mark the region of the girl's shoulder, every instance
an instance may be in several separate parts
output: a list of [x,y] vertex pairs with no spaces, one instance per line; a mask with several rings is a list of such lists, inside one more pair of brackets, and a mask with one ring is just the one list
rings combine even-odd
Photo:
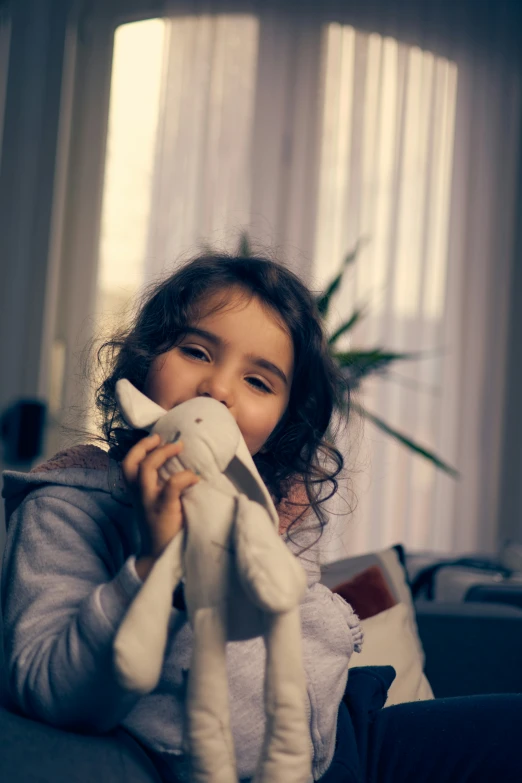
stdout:
[[280,524],[279,529],[281,534],[286,532],[292,523],[298,524],[308,515],[311,509],[310,504],[304,483],[297,478],[291,484],[286,495],[276,507],[279,516]]
[[311,587],[320,580],[320,564],[323,556],[322,527],[312,509],[303,479],[297,476],[290,484],[286,495],[276,507],[279,517],[279,532],[291,552],[299,559],[307,574],[308,587]]
[[100,497],[100,503],[106,503],[101,498],[106,497],[125,505],[129,504],[120,468],[102,448],[86,444],[71,447],[54,455],[26,472],[8,470],[3,472],[3,481],[2,496],[5,502],[6,522],[14,511],[29,497],[33,499],[50,497],[68,500],[74,504],[92,508],[93,496]]
[[110,459],[108,453],[99,447],[89,444],[81,444],[59,452],[31,469],[30,474],[43,473],[57,470],[76,469],[99,470],[108,470],[110,465]]

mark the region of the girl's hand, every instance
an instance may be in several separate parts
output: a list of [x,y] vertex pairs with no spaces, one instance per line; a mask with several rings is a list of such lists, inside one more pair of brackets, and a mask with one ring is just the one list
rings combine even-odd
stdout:
[[182,528],[184,521],[181,500],[182,493],[199,481],[199,477],[189,469],[175,474],[167,482],[160,478],[158,472],[163,464],[182,451],[183,445],[180,441],[160,446],[160,435],[156,434],[142,439],[129,451],[122,463],[123,474],[131,495],[134,508],[137,514],[142,543],[139,557],[135,563],[139,576],[143,579],[163,550]]

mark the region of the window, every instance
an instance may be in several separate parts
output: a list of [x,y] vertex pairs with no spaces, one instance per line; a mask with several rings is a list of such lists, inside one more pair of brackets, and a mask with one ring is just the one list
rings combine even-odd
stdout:
[[[109,330],[115,325],[115,317],[144,282],[144,267],[150,211],[161,92],[162,71],[166,24],[161,18],[123,25],[118,28],[115,34],[102,212],[97,290],[98,294],[97,308],[103,315],[103,322]],[[141,57],[135,57],[138,50]]]
[[[291,31],[265,25],[264,51],[259,50],[259,19],[246,15],[201,16],[141,21],[118,27],[115,38],[98,275],[98,322],[110,327],[139,287],[205,245],[232,248],[240,232],[264,221],[266,232],[255,234],[262,244],[272,244],[276,228],[255,207],[260,186],[250,164],[262,165],[280,148],[280,167],[262,184],[287,221],[292,221],[283,201],[292,200],[294,210],[313,214],[312,283],[323,285],[360,238],[367,239],[337,301],[337,318],[346,317],[356,305],[367,304],[367,314],[350,338],[353,345],[367,347],[379,344],[400,351],[425,351],[426,357],[364,386],[364,405],[398,429],[435,448],[442,410],[439,388],[445,377],[441,338],[445,309],[445,289],[457,74],[454,63],[380,35],[362,33],[349,26],[329,23],[317,33],[321,42],[315,64],[310,54],[312,29]],[[431,518],[437,470],[367,425],[363,449],[354,463],[368,464],[355,488],[358,504],[352,549],[382,546],[400,539],[419,547],[433,545],[426,520]],[[299,153],[312,121],[302,121],[303,104],[316,111],[319,135]],[[268,82],[271,118],[261,134],[255,124],[264,121],[259,107]],[[264,59],[271,51],[281,82],[277,87]],[[306,168],[312,187],[291,189]],[[298,67],[303,56],[309,69]]]
[[[257,20],[249,16],[222,15],[150,20],[123,25],[116,30],[112,78],[98,280],[98,311],[104,324],[114,323],[106,314],[118,314],[141,285],[204,242],[220,242],[231,226],[240,228],[249,218],[249,158],[257,53]],[[155,248],[161,246],[160,259]]]
[[[347,318],[356,307],[363,306],[366,314],[350,335],[346,347],[378,347],[421,355],[418,359],[397,364],[386,376],[364,383],[360,402],[397,430],[436,450],[440,447],[439,435],[444,415],[440,384],[452,382],[445,367],[444,322],[446,307],[446,282],[457,82],[457,67],[446,59],[379,35],[359,33],[353,27],[331,24],[325,29],[325,70],[315,262],[316,275],[323,283],[334,273],[347,251],[364,239],[352,271],[348,272],[338,299],[337,320]],[[406,539],[412,547],[427,548],[433,546],[433,503],[438,470],[368,424],[360,453],[346,455],[360,478],[355,480],[357,517],[352,544],[354,548],[375,548]],[[441,546],[451,548],[451,530]]]

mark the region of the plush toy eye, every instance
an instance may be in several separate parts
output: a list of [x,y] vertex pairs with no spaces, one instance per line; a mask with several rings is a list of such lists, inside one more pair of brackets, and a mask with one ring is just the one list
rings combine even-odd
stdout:
[[203,420],[200,418],[199,418],[195,420],[195,423],[201,423]]

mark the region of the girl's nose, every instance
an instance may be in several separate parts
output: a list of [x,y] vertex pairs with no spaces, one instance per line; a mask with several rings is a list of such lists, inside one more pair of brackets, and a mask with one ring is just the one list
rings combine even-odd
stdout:
[[221,373],[211,372],[200,382],[197,392],[199,396],[208,396],[224,404],[227,408],[231,408],[233,404],[233,399],[232,382]]

